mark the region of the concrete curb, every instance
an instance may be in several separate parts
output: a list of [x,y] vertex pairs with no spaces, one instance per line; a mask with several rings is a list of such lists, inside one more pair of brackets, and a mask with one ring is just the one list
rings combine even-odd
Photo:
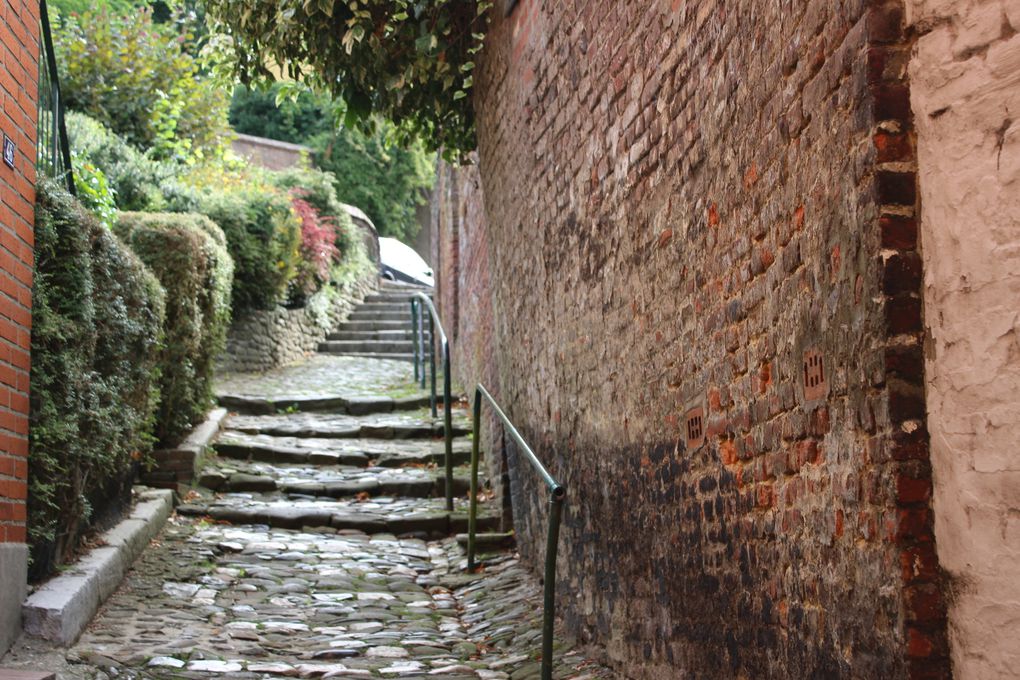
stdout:
[[173,491],[135,486],[139,501],[130,515],[100,537],[104,545],[91,551],[67,572],[47,582],[27,598],[22,606],[23,626],[25,633],[67,646],[73,644],[108,596],[117,588],[128,568],[165,524],[173,509]]

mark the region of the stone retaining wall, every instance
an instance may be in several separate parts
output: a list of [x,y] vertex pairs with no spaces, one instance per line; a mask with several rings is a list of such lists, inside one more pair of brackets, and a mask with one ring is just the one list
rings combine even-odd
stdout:
[[315,351],[318,345],[353,309],[367,293],[375,289],[378,278],[374,264],[353,280],[322,291],[312,296],[304,307],[295,309],[280,307],[270,310],[256,312],[234,322],[229,332],[226,350],[220,360],[219,371],[263,371],[298,361],[307,354]]

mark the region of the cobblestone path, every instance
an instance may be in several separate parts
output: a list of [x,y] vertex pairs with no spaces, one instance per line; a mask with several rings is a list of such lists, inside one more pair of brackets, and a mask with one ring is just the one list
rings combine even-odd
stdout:
[[[58,669],[61,678],[443,678],[451,680],[519,680],[539,677],[542,587],[509,550],[490,554],[483,574],[464,573],[465,554],[453,534],[466,531],[467,463],[470,450],[469,423],[463,410],[456,413],[456,509],[451,515],[443,509],[442,436],[413,385],[409,362],[361,357],[317,355],[304,365],[266,374],[225,376],[219,383],[220,400],[233,410],[213,455],[194,490],[73,648],[59,653],[25,640],[4,661],[6,665]],[[587,680],[615,677],[558,637],[555,677]],[[495,518],[485,509],[483,526],[495,527]]]

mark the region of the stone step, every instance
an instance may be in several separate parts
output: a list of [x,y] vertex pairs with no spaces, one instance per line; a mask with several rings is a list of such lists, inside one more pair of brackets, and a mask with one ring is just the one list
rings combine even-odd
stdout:
[[[365,321],[351,320],[340,323],[336,330],[340,331],[345,330],[357,331],[361,330],[372,331],[386,331],[390,330],[411,332],[412,330],[409,317],[403,319],[394,321],[375,321],[371,320]],[[425,328],[426,336],[429,329]]]
[[[293,496],[287,497],[277,493],[256,494],[227,494],[208,502],[195,502],[178,506],[177,513],[192,516],[207,516],[215,521],[236,524],[254,524],[286,529],[327,529],[331,532],[343,530],[358,530],[369,534],[388,533],[396,535],[423,534],[432,537],[448,536],[468,531],[468,505],[466,499],[456,499],[454,512],[445,511],[443,499],[378,498],[371,501],[308,499]],[[491,504],[484,504],[479,507],[477,531],[492,531],[499,526],[499,518]]]
[[424,285],[393,281],[388,279],[381,279],[377,290],[387,292],[394,291],[398,292],[403,291],[420,291],[432,294],[434,290],[432,287]]
[[346,354],[352,353],[359,354],[367,353],[386,354],[413,354],[414,345],[411,339],[405,340],[373,340],[365,341],[331,340],[319,343],[319,352],[339,353]]
[[411,353],[404,354],[402,353],[385,353],[363,352],[335,352],[325,351],[320,348],[320,353],[338,356],[384,360],[413,362],[415,356]]
[[[399,413],[380,415],[357,416],[334,414],[288,413],[271,415],[233,415],[228,417],[224,424],[226,430],[251,435],[263,434],[275,436],[333,439],[385,439],[383,440],[443,437],[443,416],[433,419],[427,410],[423,412]],[[470,422],[466,410],[455,406],[451,416],[453,437],[462,437],[470,432]]]
[[[370,466],[394,468],[428,465],[445,465],[445,443],[441,440],[435,441],[419,440],[339,439],[295,437],[264,435],[250,435],[235,431],[225,431],[214,445],[214,449],[219,456],[257,462],[280,464],[304,464],[320,466]],[[452,449],[453,465],[458,466],[469,464],[471,452],[471,439],[462,437],[454,440]]]
[[383,311],[365,310],[358,308],[353,311],[348,318],[349,321],[393,321],[405,323],[407,327],[410,327],[411,319],[409,310],[395,311]]
[[[446,480],[444,471],[435,466],[416,468],[364,468],[341,466],[327,469],[307,466],[279,465],[214,459],[203,471],[198,479],[199,486],[218,492],[266,492],[277,491],[288,494],[331,498],[385,496],[423,498],[445,497]],[[470,469],[463,465],[455,470],[453,492],[456,497],[466,495],[470,487]]]
[[393,328],[391,329],[341,329],[328,334],[325,340],[330,341],[364,342],[369,341],[399,341],[411,343],[414,339],[414,334],[410,328]]
[[372,303],[366,302],[358,305],[354,310],[356,312],[391,312],[403,314],[410,320],[410,306],[409,302],[376,302]]
[[294,411],[308,413],[325,412],[358,415],[384,414],[398,411],[417,410],[428,406],[430,402],[428,394],[420,394],[403,397],[390,397],[382,396],[368,397],[346,396],[302,396],[292,397],[282,396],[270,398],[238,394],[222,393],[216,395],[217,402],[222,406],[236,412],[247,414],[268,415],[286,411]]
[[[475,541],[476,549],[482,550],[505,549],[513,548],[516,542],[516,538],[513,532],[480,533],[476,531]],[[463,533],[456,536],[457,543],[466,548],[469,542],[469,533]]]
[[[373,293],[365,296],[363,303],[370,303],[399,304],[404,305],[409,311],[411,297],[414,293],[422,291],[386,291],[388,292]],[[433,297],[429,294],[430,299]]]

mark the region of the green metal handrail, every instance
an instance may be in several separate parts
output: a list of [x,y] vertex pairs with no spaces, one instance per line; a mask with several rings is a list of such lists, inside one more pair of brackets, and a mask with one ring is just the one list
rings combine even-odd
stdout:
[[38,90],[37,152],[36,165],[38,169],[52,178],[63,180],[67,190],[71,195],[76,195],[69,144],[65,121],[65,112],[60,90],[57,66],[46,0],[40,0],[39,6],[40,10],[39,17],[41,33],[42,60],[46,63],[40,64]]
[[478,478],[481,404],[484,397],[502,422],[507,432],[524,453],[527,459],[549,489],[549,516],[545,562],[543,621],[542,659],[541,674],[542,680],[552,680],[553,644],[553,628],[555,617],[555,579],[559,532],[566,490],[547,470],[491,395],[482,384],[477,384],[473,401],[472,430],[473,434],[471,464],[471,480],[468,547],[468,570],[473,571],[475,567],[475,544],[477,522]]
[[446,508],[448,512],[453,512],[453,465],[452,442],[452,414],[450,352],[449,343],[431,299],[424,292],[416,292],[410,296],[414,354],[415,381],[421,380],[421,386],[425,389],[425,374],[424,365],[419,372],[419,361],[424,362],[426,352],[425,347],[424,321],[427,309],[429,317],[429,360],[431,372],[430,406],[433,419],[438,417],[437,410],[435,339],[438,330],[442,355],[443,369],[444,435],[445,445],[445,484]]

